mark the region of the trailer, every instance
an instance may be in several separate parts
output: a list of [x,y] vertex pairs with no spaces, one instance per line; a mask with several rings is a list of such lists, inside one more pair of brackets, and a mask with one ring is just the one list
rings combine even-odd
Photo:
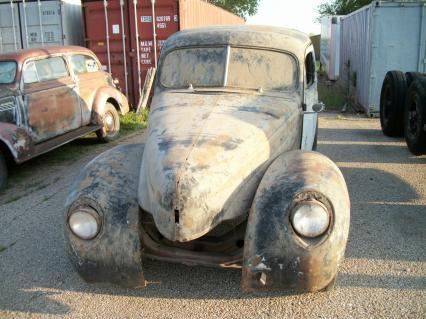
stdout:
[[401,2],[373,1],[372,3],[346,16],[341,19],[341,46],[339,83],[349,92],[353,92],[352,100],[357,104],[361,105],[367,116],[379,116],[381,86],[386,74],[390,70],[399,70],[403,72],[414,71],[422,73],[426,72],[426,5],[425,1],[407,2]]

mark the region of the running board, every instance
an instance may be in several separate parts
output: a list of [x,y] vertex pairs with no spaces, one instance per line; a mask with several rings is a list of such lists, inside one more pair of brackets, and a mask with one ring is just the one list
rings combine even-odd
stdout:
[[34,145],[34,152],[30,156],[25,158],[21,163],[35,157],[50,151],[83,136],[94,132],[100,129],[100,126],[96,125],[89,125],[66,133],[38,144]]

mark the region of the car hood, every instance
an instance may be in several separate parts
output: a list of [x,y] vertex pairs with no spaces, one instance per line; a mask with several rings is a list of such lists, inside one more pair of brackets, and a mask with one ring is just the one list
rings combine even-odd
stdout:
[[301,100],[297,94],[288,98],[251,94],[219,93],[162,93],[154,97],[151,109],[147,139],[141,166],[138,198],[140,206],[152,215],[156,225],[161,234],[170,240],[183,242],[195,239],[207,233],[223,220],[232,219],[248,213],[253,197],[264,171],[271,160],[284,151],[298,148],[300,143],[302,115],[301,110]]

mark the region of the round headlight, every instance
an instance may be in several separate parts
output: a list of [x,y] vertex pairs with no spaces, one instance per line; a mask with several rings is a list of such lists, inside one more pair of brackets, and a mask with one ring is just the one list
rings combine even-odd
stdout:
[[98,233],[100,229],[100,217],[94,209],[90,208],[80,208],[71,213],[68,221],[71,231],[78,237],[84,239],[93,239]]
[[330,217],[326,207],[318,202],[311,202],[303,202],[295,207],[291,216],[291,220],[293,227],[298,234],[305,237],[312,238],[318,237],[326,232],[329,226],[330,221]]

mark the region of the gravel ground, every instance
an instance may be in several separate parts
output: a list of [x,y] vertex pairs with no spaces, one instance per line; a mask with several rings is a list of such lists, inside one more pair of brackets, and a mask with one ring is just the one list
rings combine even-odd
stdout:
[[[0,253],[0,317],[10,318],[23,317],[122,318],[388,318],[426,318],[426,156],[415,157],[409,153],[402,139],[390,139],[382,135],[378,120],[353,117],[343,118],[333,114],[323,114],[320,120],[319,151],[327,155],[341,167],[348,184],[352,205],[351,229],[345,260],[341,267],[336,287],[332,292],[289,296],[284,296],[278,293],[242,294],[239,289],[241,271],[187,266],[150,261],[144,261],[145,275],[150,284],[145,289],[123,289],[109,285],[90,285],[83,282],[74,271],[65,254],[62,230],[63,224],[63,206],[71,181],[83,165],[97,154],[90,154],[76,161],[49,167],[41,163],[34,167],[34,178],[44,180],[43,186],[22,194],[21,198],[14,188],[1,195],[0,202],[6,203],[10,197],[15,200],[0,206],[0,245],[4,248]],[[124,143],[132,143],[143,138],[140,133],[120,141]]]

